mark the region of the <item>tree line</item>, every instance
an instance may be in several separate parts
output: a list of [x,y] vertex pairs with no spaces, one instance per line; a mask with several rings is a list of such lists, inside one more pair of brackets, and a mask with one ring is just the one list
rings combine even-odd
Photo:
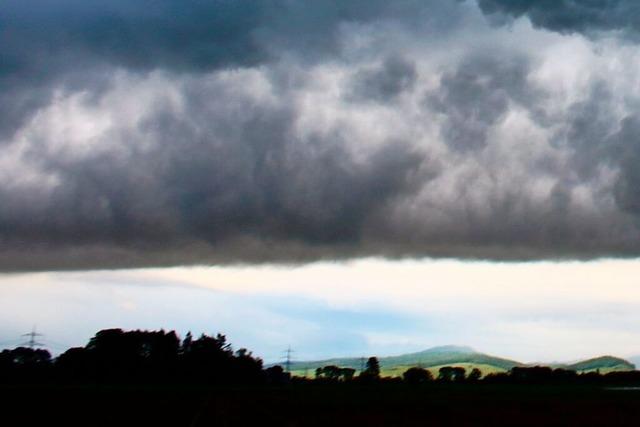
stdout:
[[234,351],[224,335],[209,336],[204,334],[195,339],[189,332],[181,341],[175,331],[124,331],[120,329],[100,330],[84,347],[71,348],[54,359],[47,350],[22,347],[0,352],[0,382],[31,382],[54,381],[103,383],[149,383],[182,382],[209,384],[248,384],[264,382],[269,372],[264,370],[262,360],[244,348]]
[[84,347],[71,348],[54,359],[47,350],[22,347],[0,352],[0,383],[119,383],[142,384],[183,383],[210,385],[251,384],[286,384],[290,382],[347,383],[355,382],[364,384],[401,382],[411,385],[421,385],[433,383],[539,384],[606,384],[619,385],[640,384],[640,371],[613,372],[603,375],[598,372],[578,373],[571,370],[541,366],[527,367],[515,367],[505,373],[494,373],[484,376],[477,367],[468,372],[461,366],[445,366],[440,368],[435,376],[427,369],[413,366],[404,372],[401,378],[386,378],[382,376],[379,361],[375,356],[369,358],[364,369],[356,375],[355,369],[329,365],[315,369],[315,379],[293,378],[279,365],[264,368],[262,360],[243,347],[235,351],[224,335],[209,336],[204,334],[195,339],[189,332],[182,341],[174,331],[124,331],[120,329],[100,330]]

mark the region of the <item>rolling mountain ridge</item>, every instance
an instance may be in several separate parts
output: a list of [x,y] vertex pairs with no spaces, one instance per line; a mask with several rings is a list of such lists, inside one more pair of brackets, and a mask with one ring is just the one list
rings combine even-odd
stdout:
[[[464,346],[440,346],[417,352],[378,358],[381,370],[383,375],[394,376],[401,375],[408,367],[417,366],[432,370],[447,365],[456,365],[470,369],[477,367],[485,374],[492,372],[503,372],[517,366],[546,365],[544,364],[527,364],[478,352],[472,348]],[[598,371],[605,373],[612,371],[624,371],[635,370],[635,365],[627,360],[611,356],[603,356],[573,363],[561,364],[549,364],[550,367],[574,370],[580,372]],[[365,359],[356,357],[349,358],[337,358],[314,361],[291,361],[291,370],[294,375],[311,375],[317,368],[330,365],[352,368],[358,371],[362,369]]]

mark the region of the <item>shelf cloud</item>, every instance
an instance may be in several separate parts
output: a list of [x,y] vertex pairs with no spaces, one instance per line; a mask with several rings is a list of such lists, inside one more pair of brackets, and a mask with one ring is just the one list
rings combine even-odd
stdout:
[[205,264],[295,263],[368,257],[445,257],[498,260],[581,259],[640,256],[640,85],[633,71],[640,65],[632,1],[614,1],[377,1],[228,0],[50,1],[7,1],[0,7],[0,271],[115,268]]

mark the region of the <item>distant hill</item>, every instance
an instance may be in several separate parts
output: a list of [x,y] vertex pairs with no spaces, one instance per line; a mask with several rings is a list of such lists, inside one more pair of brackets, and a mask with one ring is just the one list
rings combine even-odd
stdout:
[[[492,356],[480,353],[469,347],[455,346],[442,346],[432,348],[419,352],[379,358],[380,366],[383,371],[393,371],[400,367],[422,366],[426,368],[447,365],[461,364],[470,365],[484,365],[499,371],[508,370],[515,366],[522,366],[521,363],[511,360]],[[295,373],[303,371],[312,372],[317,368],[329,365],[334,365],[342,367],[350,367],[359,371],[363,363],[363,358],[336,358],[317,361],[300,361],[291,363],[291,370]]]
[[567,369],[574,370],[578,372],[588,372],[597,370],[603,373],[615,371],[624,371],[635,370],[635,365],[627,360],[611,356],[603,356],[586,360],[571,364],[559,366]]
[[[440,366],[461,366],[468,370],[476,367],[486,374],[494,372],[503,372],[517,366],[528,366],[527,364],[478,352],[472,348],[464,346],[441,346],[432,348],[419,352],[378,358],[383,376],[399,376],[410,367],[417,366],[430,369],[435,373]],[[635,369],[635,365],[627,360],[610,356],[605,356],[568,364],[553,364],[552,367],[574,370],[578,372],[586,372],[599,370],[602,374],[614,371],[627,371]],[[291,363],[291,370],[294,375],[302,375],[313,376],[316,368],[330,365],[353,368],[359,371],[365,359],[356,357],[337,358],[314,361],[296,361]]]
[[468,347],[447,346],[436,347],[420,352],[381,358],[379,359],[381,368],[387,368],[399,365],[408,365],[428,367],[442,365],[463,363],[480,364],[494,366],[506,370],[522,365],[521,363],[511,360],[492,356],[482,353],[477,352],[473,349]]

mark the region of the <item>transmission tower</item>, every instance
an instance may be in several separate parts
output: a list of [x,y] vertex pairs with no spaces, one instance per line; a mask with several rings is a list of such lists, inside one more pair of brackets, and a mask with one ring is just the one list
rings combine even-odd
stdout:
[[44,346],[44,344],[40,342],[36,341],[36,337],[41,337],[45,335],[36,332],[36,327],[34,326],[31,332],[21,335],[24,337],[29,337],[29,339],[21,344],[27,346],[32,349],[38,346]]
[[290,373],[291,363],[291,356],[294,351],[292,350],[290,346],[285,351],[285,368],[287,373]]

